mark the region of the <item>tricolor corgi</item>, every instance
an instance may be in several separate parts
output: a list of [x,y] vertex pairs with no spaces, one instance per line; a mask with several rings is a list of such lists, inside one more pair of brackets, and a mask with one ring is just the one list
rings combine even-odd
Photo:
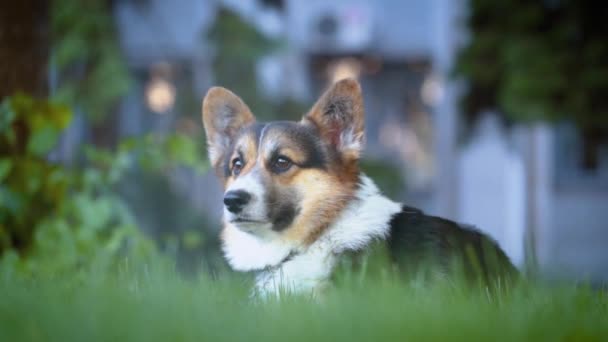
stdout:
[[256,272],[256,293],[268,294],[283,291],[317,293],[327,285],[340,257],[353,251],[363,251],[378,240],[387,247],[398,272],[409,273],[424,267],[434,267],[442,274],[451,274],[456,260],[467,271],[475,270],[485,279],[502,274],[513,274],[515,270],[508,258],[496,243],[478,231],[445,219],[425,215],[422,211],[393,201],[382,195],[372,180],[360,171],[359,162],[364,144],[364,109],[360,85],[355,80],[347,79],[334,83],[299,122],[283,121],[260,123],[241,99],[225,88],[215,87],[210,89],[203,100],[202,116],[207,138],[209,158],[224,187],[223,229],[221,235],[225,258],[234,270]]

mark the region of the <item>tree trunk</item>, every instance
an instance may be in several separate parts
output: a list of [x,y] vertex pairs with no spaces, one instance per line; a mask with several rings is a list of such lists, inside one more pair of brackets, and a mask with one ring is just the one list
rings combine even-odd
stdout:
[[49,1],[43,0],[21,0],[17,1],[0,1],[0,100],[19,91],[25,92],[36,97],[43,97],[47,95],[48,88],[47,79],[47,67],[49,51],[50,32],[49,19]]

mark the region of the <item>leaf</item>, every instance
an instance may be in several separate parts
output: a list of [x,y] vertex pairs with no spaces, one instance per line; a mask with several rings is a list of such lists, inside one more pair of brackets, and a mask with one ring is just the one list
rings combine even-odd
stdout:
[[176,162],[186,164],[184,165],[190,166],[194,165],[199,157],[198,149],[195,143],[192,139],[187,136],[183,135],[174,135],[169,138],[167,142],[168,153],[169,157],[175,160]]
[[12,168],[12,162],[10,159],[2,158],[4,159],[0,159],[0,182],[4,180],[8,175]]
[[17,218],[24,213],[24,195],[17,192],[13,191],[6,186],[0,185],[0,209],[5,210],[11,215]]
[[33,132],[28,142],[27,149],[28,153],[39,156],[43,156],[51,150],[55,145],[58,139],[58,134],[57,130],[52,127],[47,126]]
[[68,106],[49,103],[49,111],[48,116],[52,121],[55,128],[59,130],[62,130],[68,127],[72,120],[72,112]]
[[10,98],[6,98],[0,106],[0,133],[4,134],[12,132],[12,124],[16,117],[16,113],[11,103]]
[[120,180],[131,165],[131,157],[128,153],[124,152],[118,152],[114,157],[110,166],[108,174],[108,181],[112,184],[114,184]]

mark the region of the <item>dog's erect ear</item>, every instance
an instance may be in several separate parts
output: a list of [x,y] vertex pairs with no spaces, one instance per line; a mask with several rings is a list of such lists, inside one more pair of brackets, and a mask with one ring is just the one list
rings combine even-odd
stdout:
[[223,157],[239,130],[249,124],[255,122],[255,118],[245,103],[236,95],[227,89],[220,87],[212,87],[207,93],[203,101],[202,108],[202,118],[207,138],[209,158],[213,166],[217,166]]
[[311,122],[319,128],[322,138],[328,143],[336,148],[344,157],[358,159],[364,144],[364,109],[361,88],[358,82],[353,79],[344,79],[334,84],[324,93],[313,107],[309,113],[304,116],[303,122]]

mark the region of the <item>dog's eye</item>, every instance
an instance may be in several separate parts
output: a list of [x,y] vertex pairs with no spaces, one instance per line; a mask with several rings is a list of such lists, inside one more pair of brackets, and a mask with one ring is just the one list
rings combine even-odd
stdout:
[[280,173],[280,172],[284,172],[291,168],[292,164],[293,164],[291,160],[289,158],[282,156],[278,156],[274,161],[272,166],[274,171]]
[[244,165],[242,160],[239,158],[235,158],[232,162],[232,170],[234,175],[237,176],[238,176],[242,169]]

